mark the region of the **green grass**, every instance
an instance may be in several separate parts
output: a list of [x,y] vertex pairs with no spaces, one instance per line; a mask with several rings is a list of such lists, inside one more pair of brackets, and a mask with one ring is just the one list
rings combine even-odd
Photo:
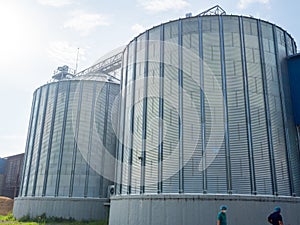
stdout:
[[9,215],[4,216],[0,215],[0,220],[3,221],[11,221],[15,220],[15,219],[11,213],[7,214]]
[[15,219],[11,213],[5,216],[0,215],[0,221],[1,221],[0,223],[5,224],[15,224],[30,225],[38,225],[38,223],[32,222],[20,222]]
[[108,221],[75,221],[75,220],[71,218],[66,220],[66,219],[59,218],[53,217],[47,218],[45,214],[38,216],[34,218],[30,218],[29,216],[26,216],[20,219],[21,220],[16,220],[11,213],[9,215],[3,216],[0,215],[0,222],[1,224],[30,225],[43,225],[47,224],[52,225],[98,225],[108,225]]

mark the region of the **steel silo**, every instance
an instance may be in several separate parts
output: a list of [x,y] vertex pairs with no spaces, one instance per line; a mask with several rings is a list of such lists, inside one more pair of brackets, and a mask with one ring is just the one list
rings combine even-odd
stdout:
[[119,84],[105,78],[105,76],[88,75],[69,79],[65,79],[43,85],[34,92],[28,135],[22,182],[19,197],[15,202],[14,215],[18,218],[28,215],[32,217],[38,216],[44,213],[48,216],[71,218],[82,220],[106,218],[106,210],[103,205],[108,200],[107,189],[113,183],[114,167],[114,160],[116,139],[111,118],[113,104],[119,91]]
[[[258,213],[263,218],[262,212],[274,202],[274,196],[288,196],[283,205],[300,194],[300,166],[297,131],[293,118],[286,57],[296,53],[296,45],[294,40],[286,31],[274,24],[251,17],[228,15],[221,15],[201,15],[168,22],[152,28],[142,33],[128,44],[124,52],[122,82],[122,99],[120,107],[120,143],[117,150],[117,155],[120,162],[117,168],[117,196],[112,200],[111,223],[116,224],[131,218],[127,224],[134,224],[135,219],[143,221],[143,224],[193,224],[197,221],[213,221],[209,216],[215,205],[224,201],[232,201],[232,212],[238,214],[242,206],[248,207],[254,206],[257,202],[268,202],[254,209],[253,213]],[[128,204],[130,209],[119,215],[115,210]],[[196,211],[204,207],[200,204],[206,204],[205,210],[198,215]],[[152,211],[157,212],[157,217],[152,215]],[[187,215],[196,215],[194,220]],[[248,206],[247,201],[253,202]]]

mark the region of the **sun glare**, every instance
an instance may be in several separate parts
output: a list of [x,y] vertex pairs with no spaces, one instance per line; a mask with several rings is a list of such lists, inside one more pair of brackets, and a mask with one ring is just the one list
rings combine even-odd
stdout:
[[26,50],[30,41],[29,39],[31,30],[29,29],[30,27],[28,23],[28,18],[23,11],[19,9],[17,5],[1,2],[0,5],[0,56],[1,64],[11,64],[15,59],[15,61],[19,59],[19,57],[23,55],[22,52]]

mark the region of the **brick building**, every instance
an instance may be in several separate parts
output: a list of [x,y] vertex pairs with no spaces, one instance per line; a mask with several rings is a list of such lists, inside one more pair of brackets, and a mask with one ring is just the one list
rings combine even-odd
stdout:
[[7,157],[3,159],[0,159],[0,194],[1,196],[5,196],[11,198],[17,197],[18,196],[21,178],[21,174],[23,165],[24,157],[24,153],[20,154]]

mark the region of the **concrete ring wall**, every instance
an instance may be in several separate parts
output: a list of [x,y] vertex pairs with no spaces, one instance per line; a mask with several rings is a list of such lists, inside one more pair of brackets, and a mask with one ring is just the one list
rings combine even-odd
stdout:
[[268,225],[267,217],[273,210],[275,206],[280,206],[282,210],[283,222],[288,225],[296,225],[300,224],[300,198],[280,197],[249,196],[227,195],[186,195],[175,194],[173,195],[163,195],[123,196],[118,196],[111,198],[110,217],[109,225],[155,225],[159,224],[168,225],[187,225],[194,224],[209,225],[216,224],[220,205],[228,205],[227,216],[227,223],[233,225],[243,224],[244,225],[263,224]]
[[14,216],[19,219],[25,216],[30,216],[32,219],[45,213],[47,217],[51,217],[68,219],[72,218],[79,221],[86,220],[98,220],[108,218],[108,207],[104,205],[109,202],[107,198],[92,199],[72,198],[65,198],[43,197],[20,197],[15,199],[14,206]]

